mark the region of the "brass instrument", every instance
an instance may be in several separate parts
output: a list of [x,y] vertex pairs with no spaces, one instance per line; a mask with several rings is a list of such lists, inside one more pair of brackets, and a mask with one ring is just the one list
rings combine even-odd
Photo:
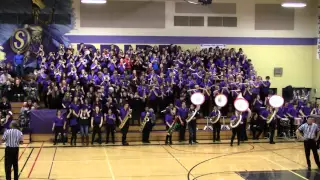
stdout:
[[186,122],[189,123],[194,117],[198,111],[199,110],[195,109],[191,112],[190,112],[187,118]]
[[276,110],[278,109],[274,110],[273,114],[271,116],[269,115],[267,119],[267,124],[270,124],[274,118],[278,110]]
[[220,119],[221,115],[221,112],[218,110],[217,109],[218,114],[215,119],[214,121],[212,116],[211,118],[210,116],[210,122],[213,124],[217,123]]
[[230,124],[231,128],[237,128],[240,124],[242,120],[242,115],[240,114],[238,118],[235,120],[230,122]]
[[120,129],[122,129],[128,120],[129,119],[132,117],[132,109],[129,109],[126,115],[119,126]]
[[139,131],[142,132],[147,122],[149,122],[150,118],[149,120],[149,112],[147,112],[144,118],[142,123],[141,124]]

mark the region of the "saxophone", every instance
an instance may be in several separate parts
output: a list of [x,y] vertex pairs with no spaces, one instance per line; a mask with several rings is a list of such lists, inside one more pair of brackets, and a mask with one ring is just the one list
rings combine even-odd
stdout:
[[129,109],[126,115],[119,126],[120,129],[122,129],[128,120],[128,118],[129,120],[132,116],[131,112],[132,114],[132,109]]
[[139,131],[142,132],[147,122],[149,122],[150,118],[149,120],[149,112],[147,112],[144,118],[142,123],[141,124]]

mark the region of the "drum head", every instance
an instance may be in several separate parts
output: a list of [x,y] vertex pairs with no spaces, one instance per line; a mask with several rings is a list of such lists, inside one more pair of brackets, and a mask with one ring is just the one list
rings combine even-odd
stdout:
[[249,106],[249,104],[247,100],[243,98],[238,98],[234,101],[234,105],[235,109],[241,112],[244,112],[248,110]]
[[277,108],[281,107],[282,105],[283,107],[284,101],[283,97],[282,97],[278,95],[274,95],[269,98],[269,103],[272,107]]
[[223,94],[218,94],[215,98],[215,104],[220,107],[224,107],[227,103],[228,102],[228,98]]
[[201,105],[203,104],[205,100],[205,96],[201,93],[197,92],[197,93],[192,94],[191,99],[190,97],[191,102],[195,105]]

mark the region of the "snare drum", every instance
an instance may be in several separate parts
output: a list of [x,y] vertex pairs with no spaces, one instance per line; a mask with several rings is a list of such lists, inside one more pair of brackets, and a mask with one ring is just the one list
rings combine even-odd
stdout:
[[280,125],[283,126],[289,126],[290,124],[290,122],[288,118],[281,118],[280,121]]
[[294,118],[294,125],[299,126],[302,124],[302,118]]

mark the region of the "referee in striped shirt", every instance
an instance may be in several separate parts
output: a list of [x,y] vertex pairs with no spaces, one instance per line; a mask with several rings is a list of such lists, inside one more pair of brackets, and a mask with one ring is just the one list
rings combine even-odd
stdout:
[[[317,150],[316,142],[318,141],[320,134],[318,127],[318,126],[315,122],[314,124],[315,117],[309,116],[306,123],[302,124],[296,131],[296,135],[304,140],[304,145],[306,160],[307,160],[308,170],[311,170],[310,154],[310,150],[312,150],[316,164],[320,170],[320,165],[319,156]],[[303,132],[303,135],[301,135],[301,132]]]
[[23,142],[23,135],[21,131],[19,129],[18,123],[14,121],[10,124],[11,129],[6,130],[2,138],[2,141],[5,142],[6,147],[5,150],[5,166],[6,180],[11,180],[11,168],[13,165],[14,173],[14,180],[18,180],[18,162],[19,148],[19,144],[22,144]]

